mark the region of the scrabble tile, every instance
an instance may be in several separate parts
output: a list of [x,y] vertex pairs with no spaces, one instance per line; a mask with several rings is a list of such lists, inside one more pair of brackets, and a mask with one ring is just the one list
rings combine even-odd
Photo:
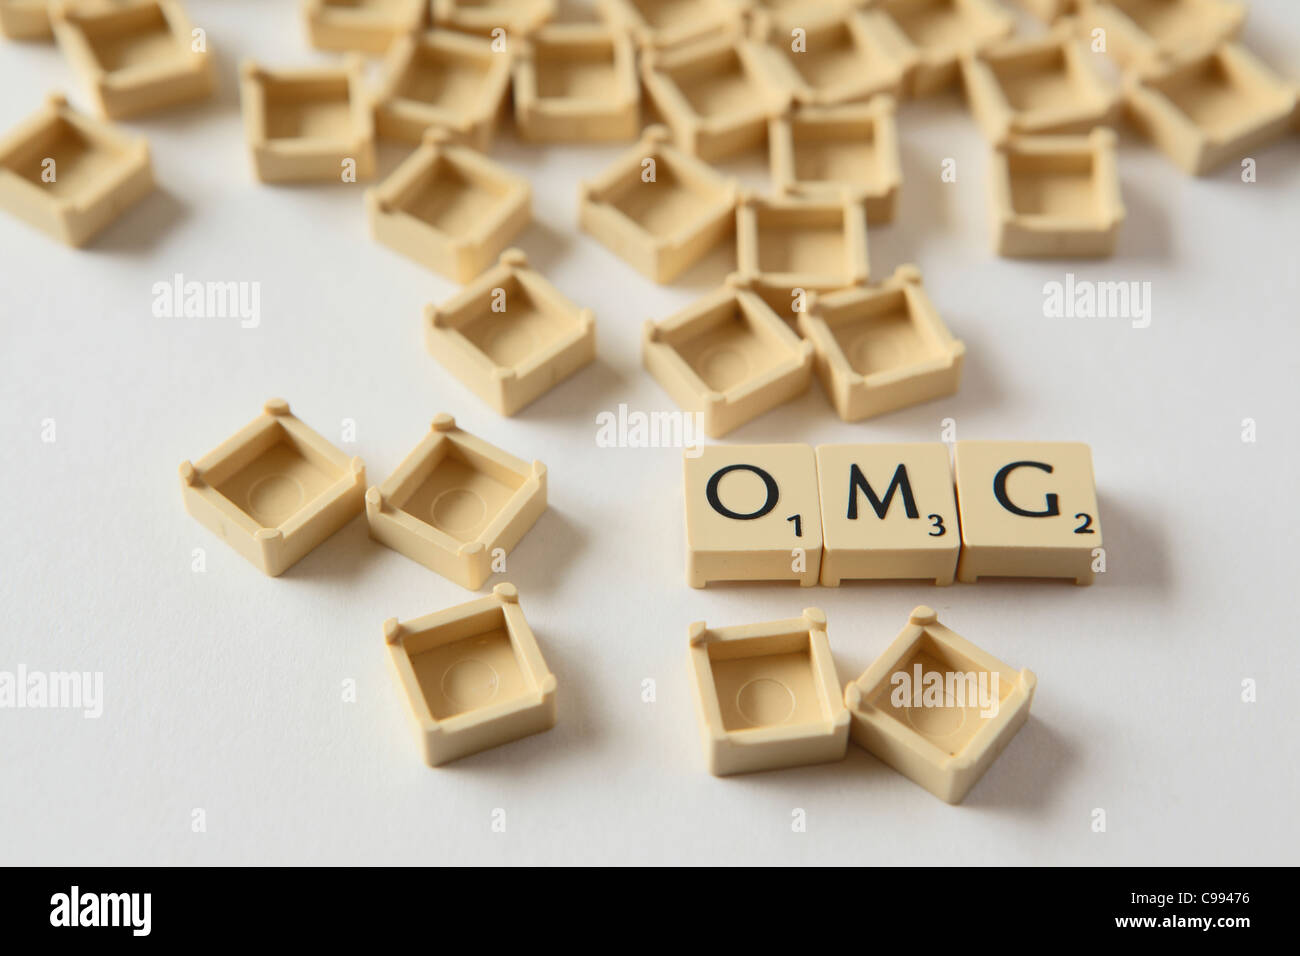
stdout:
[[302,0],[302,8],[310,44],[317,49],[343,52],[352,51],[382,55],[398,38],[420,29],[424,24],[429,0]]
[[126,118],[210,97],[214,87],[213,59],[207,49],[195,49],[192,34],[194,29],[181,4],[175,0],[140,0],[127,4],[55,3],[50,8],[50,20],[57,43],[76,71],[83,76],[102,115],[111,118]]
[[842,760],[847,750],[849,715],[843,703],[828,640],[826,618],[819,608],[807,608],[799,618],[752,625],[710,628],[703,622],[692,623],[689,630],[689,656],[694,697],[709,772],[720,776]]
[[382,183],[366,192],[367,212],[374,239],[436,273],[464,284],[483,272],[532,219],[531,188],[529,181],[470,148],[453,144],[446,132],[434,127],[425,133],[423,142]]
[[796,581],[805,588],[817,584],[822,556],[822,532],[816,460],[811,446],[799,444],[709,446],[689,451],[683,458],[688,584],[698,589],[719,581]]
[[513,96],[517,131],[528,142],[581,142],[630,141],[637,138],[640,128],[640,79],[636,70],[634,45],[625,33],[599,24],[566,24],[541,27],[522,46],[514,67]]
[[801,288],[808,291],[826,291],[863,283],[869,279],[866,212],[863,203],[844,196],[815,198],[793,197],[770,198],[743,194],[738,203],[736,224],[738,273],[744,278],[757,280],[770,287],[782,289]]
[[443,413],[435,417],[430,431],[384,483],[365,492],[365,506],[371,537],[468,589],[478,590],[493,572],[494,558],[508,553],[546,510],[547,497],[547,468],[539,461],[526,462],[457,427],[453,416]]
[[740,8],[733,0],[596,0],[595,7],[600,14],[615,26],[628,32],[640,47],[664,49],[708,37],[736,25]]
[[361,512],[366,473],[362,459],[345,455],[290,412],[289,404],[280,398],[266,401],[262,415],[196,462],[184,461],[180,468],[183,501],[187,512],[268,575],[277,577]]
[[812,297],[797,321],[799,329],[815,350],[815,371],[838,414],[846,421],[856,421],[954,393],[959,386],[965,351],[964,344],[953,337],[924,291],[920,271],[914,265],[903,265],[887,281],[876,286],[857,287]]
[[1015,20],[993,0],[879,0],[875,7],[894,22],[902,39],[903,53],[917,60],[906,81],[907,92],[913,96],[927,96],[947,89],[960,81],[960,57],[990,42],[1010,36],[1015,32]]
[[683,409],[701,414],[704,432],[715,439],[805,391],[812,375],[812,347],[798,337],[761,297],[732,276],[722,288],[660,322],[649,319],[643,326],[642,356],[645,367]]
[[1199,53],[1190,53],[1170,64],[1145,65],[1130,71],[1125,80],[1127,113],[1139,129],[1188,174],[1201,175],[1228,163],[1237,162],[1251,150],[1266,146],[1288,134],[1297,113],[1297,84],[1283,79],[1243,46],[1235,43],[1226,43]]
[[1090,448],[1083,443],[1039,442],[957,441],[953,462],[963,544],[956,577],[966,583],[985,576],[1068,578],[1083,586],[1094,582],[1094,550],[1103,546]]
[[837,587],[843,579],[929,579],[940,585],[952,584],[957,564],[961,536],[947,447],[940,443],[819,445],[816,449],[823,541],[820,584]]
[[522,38],[553,18],[557,11],[557,0],[429,0],[433,21],[437,26],[472,34],[491,36],[495,29],[504,29],[510,37]]
[[577,307],[529,264],[522,250],[508,249],[498,263],[441,306],[427,306],[424,314],[426,347],[444,367],[503,415],[511,415],[595,359],[595,324],[591,310]]
[[557,720],[557,681],[546,665],[535,636],[520,607],[517,589],[509,583],[496,584],[491,595],[439,612],[403,622],[391,618],[384,623],[384,636],[397,683],[407,702],[426,764],[433,767],[552,728]]
[[769,126],[769,149],[773,183],[779,195],[811,198],[844,197],[864,203],[868,226],[891,222],[903,177],[896,119],[896,102],[892,96],[879,95],[866,102],[827,107],[804,107],[773,120]]
[[509,91],[511,75],[511,54],[494,50],[490,39],[436,28],[403,36],[393,43],[384,62],[384,75],[375,110],[376,131],[381,137],[419,144],[428,130],[435,128],[447,131],[451,143],[470,146],[484,153],[490,148]]
[[148,144],[109,123],[98,121],[73,109],[61,94],[52,94],[37,113],[0,138],[0,208],[74,248],[85,245],[122,214],[154,190],[154,176]]
[[270,70],[248,60],[241,65],[241,101],[244,125],[256,176],[264,182],[317,181],[343,182],[344,162],[354,161],[356,178],[367,179],[374,175],[375,157],[373,104],[365,89],[363,75],[364,62],[359,55],[349,54],[341,65]]
[[40,40],[50,38],[52,33],[49,15],[49,0],[0,0],[0,34],[14,40]]
[[[754,31],[763,41],[774,68],[799,105],[822,106],[863,101],[878,94],[900,95],[904,78],[916,59],[898,40],[896,25],[886,16],[874,10],[827,7],[811,15],[802,7],[759,18]],[[797,46],[791,35],[796,27],[802,31]]]
[[1111,129],[1099,127],[1086,136],[1038,136],[1014,138],[996,146],[990,166],[991,208],[996,251],[1001,256],[1015,258],[1042,257],[1104,257],[1112,254],[1126,213],[1121,196],[1116,156],[1117,137]]
[[717,172],[714,168],[670,145],[671,132],[662,124],[646,128],[640,141],[598,177],[581,185],[578,225],[651,280],[660,283],[670,282],[734,233],[737,190],[734,180]]
[[959,804],[1028,719],[1037,679],[1029,670],[1016,671],[939,623],[936,612],[922,605],[913,610],[907,624],[881,656],[858,679],[845,687],[844,698],[851,717],[852,740],[947,803]]
[[1190,49],[1213,46],[1238,35],[1245,18],[1245,5],[1229,0],[1078,0],[1081,26],[1088,32],[1098,28],[1105,31],[1107,53],[1125,68],[1154,63],[1162,59],[1180,59]]
[[964,86],[971,109],[984,134],[995,144],[1015,135],[1052,134],[1083,134],[1100,125],[1114,125],[1119,116],[1120,96],[1110,83],[1104,80],[1094,65],[1096,56],[1084,45],[1073,21],[1062,21],[1045,34],[1033,37],[1017,37],[993,43],[962,59]]
[[755,44],[732,29],[671,50],[642,50],[641,77],[647,95],[673,132],[678,148],[709,163],[763,145],[769,120],[784,111],[791,94],[772,76],[768,61]]

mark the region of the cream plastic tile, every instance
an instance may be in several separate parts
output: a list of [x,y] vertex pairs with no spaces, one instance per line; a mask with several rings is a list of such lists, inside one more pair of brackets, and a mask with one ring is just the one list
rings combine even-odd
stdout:
[[468,33],[489,36],[497,29],[503,29],[512,37],[523,37],[552,19],[556,15],[557,0],[430,0],[433,21],[436,25]]
[[1227,42],[1211,50],[1188,54],[1173,65],[1138,68],[1125,78],[1126,113],[1143,132],[1184,171],[1197,176],[1246,156],[1248,151],[1275,142],[1288,132],[1297,114],[1297,85],[1283,80],[1242,45]]
[[72,109],[62,95],[54,94],[38,112],[0,139],[0,208],[70,246],[83,246],[127,209],[153,190],[154,181],[149,149],[145,140],[129,137],[110,124],[94,120]]
[[1125,212],[1120,189],[1116,158],[1116,136],[1112,130],[1099,127],[1086,136],[1043,136],[1014,138],[998,146],[992,154],[990,184],[995,246],[998,254],[1005,257],[1102,257],[1112,255]]
[[291,413],[288,403],[279,398],[266,401],[262,415],[196,462],[184,461],[180,467],[183,501],[187,512],[267,575],[279,576],[362,511],[366,469],[360,457],[348,457]]
[[368,179],[375,173],[374,108],[363,82],[363,60],[355,54],[346,57],[343,65],[270,70],[248,60],[241,65],[241,97],[244,125],[257,177],[264,182],[315,181],[342,182],[347,163],[354,163],[357,179]]
[[192,36],[193,26],[177,0],[55,0],[49,7],[52,28],[61,50],[89,86],[100,113],[111,118],[129,117],[210,97],[214,87],[214,68],[208,49],[196,50]]
[[826,107],[803,107],[770,122],[768,137],[773,183],[780,195],[810,198],[847,198],[865,205],[868,225],[885,224],[893,220],[897,197],[902,181],[902,167],[895,115],[896,103],[892,96],[881,95],[866,103]]
[[908,623],[883,654],[855,681],[847,685],[843,696],[851,717],[851,734],[854,741],[890,766],[951,805],[960,803],[1028,719],[1037,677],[1029,670],[1014,670],[938,622],[937,613],[921,605],[912,611]]
[[595,6],[601,15],[613,25],[629,32],[639,46],[663,49],[716,35],[720,31],[734,27],[739,21],[739,8],[730,0],[596,0]]
[[692,623],[689,630],[689,654],[693,692],[709,773],[720,776],[843,760],[846,754],[850,718],[841,698],[823,611],[808,607],[799,618],[758,624],[710,628],[703,622]]
[[770,65],[756,45],[733,30],[670,50],[645,50],[641,58],[641,77],[647,94],[673,132],[678,147],[710,163],[764,144],[768,120],[783,113],[791,94],[771,75]]
[[590,142],[635,140],[640,130],[640,84],[632,43],[625,33],[599,24],[564,24],[540,28],[524,44],[514,67],[513,95],[517,128],[523,139],[535,142]]
[[1073,20],[1063,20],[1045,34],[1030,38],[1013,38],[988,45],[981,52],[962,58],[965,93],[978,124],[989,139],[997,144],[1014,135],[1041,134],[1083,134],[1098,126],[1113,125],[1119,118],[1120,96],[1095,69],[1094,55],[1082,43]]
[[818,584],[823,545],[817,467],[812,447],[802,444],[706,446],[683,455],[688,585],[697,589],[714,582],[755,581],[796,581],[805,588]]
[[930,580],[939,586],[953,583],[960,547],[960,528],[947,446],[937,443],[872,444],[821,445],[816,448],[823,540],[820,584],[833,587],[848,579]]
[[49,16],[49,0],[0,0],[0,35],[17,40],[39,40],[49,38],[52,34]]
[[1245,18],[1244,4],[1224,0],[1079,0],[1081,26],[1090,34],[1093,29],[1104,29],[1108,53],[1126,67],[1150,63],[1164,58],[1181,59],[1189,49],[1208,48],[1238,35]]
[[798,317],[807,310],[808,302],[814,295],[799,289],[785,289],[766,286],[756,278],[740,276],[737,272],[728,276],[727,281],[735,287],[755,293],[796,335],[803,336],[798,327]]
[[1015,0],[1016,4],[1044,22],[1053,23],[1064,17],[1077,11],[1078,7],[1077,0]]
[[905,77],[917,60],[892,20],[877,10],[830,9],[820,13],[803,13],[796,7],[787,15],[759,18],[755,28],[776,71],[800,105],[824,106],[861,101],[878,94],[900,95]]
[[504,416],[514,413],[595,359],[595,326],[591,309],[577,307],[529,264],[523,251],[513,248],[503,253],[497,266],[489,270],[440,307],[427,306],[424,313],[426,346],[431,354],[470,389]]
[[966,346],[951,334],[926,293],[918,267],[903,264],[888,281],[872,286],[847,289],[814,297],[798,320],[799,331],[815,348],[814,369],[838,415],[846,421],[857,421],[955,393],[960,383]]
[[406,622],[388,618],[383,629],[396,680],[409,707],[425,762],[434,767],[553,728],[557,719],[556,699],[557,679],[548,669],[533,632],[522,613],[517,589],[509,583],[496,584],[491,595]]
[[468,589],[478,590],[491,574],[493,562],[510,551],[547,508],[547,471],[541,461],[526,462],[458,428],[452,416],[443,413],[434,418],[431,430],[382,485],[366,490],[365,503],[371,537]]
[[469,148],[451,144],[446,133],[436,128],[425,133],[424,141],[388,178],[365,194],[372,234],[376,240],[431,270],[463,284],[483,272],[531,220],[531,187],[526,180]]
[[497,52],[489,39],[438,29],[402,36],[392,46],[385,61],[385,73],[374,116],[379,136],[418,144],[426,131],[436,128],[447,131],[450,142],[487,152],[490,146],[509,91],[512,59],[508,52]]
[[642,356],[644,366],[683,409],[701,414],[705,433],[716,439],[776,406],[802,393],[810,382],[813,347],[801,340],[761,297],[729,278],[723,287],[668,318],[659,321],[649,320],[643,325]]
[[892,19],[905,39],[901,54],[915,57],[916,62],[906,82],[907,91],[914,96],[925,96],[945,90],[956,83],[960,76],[959,62],[962,56],[973,52],[990,42],[1011,36],[1015,30],[1015,20],[993,0],[879,0],[875,7]]
[[963,544],[956,575],[962,582],[973,582],[982,577],[1039,577],[1072,579],[1079,585],[1090,585],[1094,579],[1095,550],[1103,547],[1090,448],[1082,443],[1037,442],[958,441],[954,452],[955,478]]
[[711,167],[671,146],[668,128],[658,125],[647,128],[638,144],[618,159],[608,171],[580,186],[579,225],[648,278],[663,284],[672,281],[734,232],[737,189],[734,180],[721,175]]
[[769,198],[745,195],[738,201],[736,222],[738,272],[746,279],[755,279],[772,288],[786,289],[801,288],[807,291],[828,291],[866,282],[869,277],[865,204],[848,198],[808,198],[792,196]]
[[424,24],[428,0],[300,0],[310,44],[317,49],[333,51],[354,51],[380,55],[388,50],[395,40],[421,28]]

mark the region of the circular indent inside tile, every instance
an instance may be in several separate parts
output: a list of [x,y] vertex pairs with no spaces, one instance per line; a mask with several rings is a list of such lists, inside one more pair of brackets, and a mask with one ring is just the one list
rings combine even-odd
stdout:
[[490,701],[496,694],[499,688],[499,678],[497,672],[488,664],[475,658],[465,658],[456,662],[444,673],[441,684],[444,695],[455,704],[464,709],[468,709],[480,706]]
[[919,706],[906,708],[907,721],[920,733],[930,737],[943,737],[954,733],[960,729],[966,718],[966,708],[954,706],[934,707]]
[[534,337],[530,330],[512,322],[500,321],[487,336],[485,342],[485,350],[498,365],[515,365],[529,356],[536,348]]
[[731,346],[716,346],[702,354],[699,360],[699,369],[701,376],[712,389],[725,390],[740,382],[748,375],[750,366],[744,354]]
[[279,524],[291,515],[303,504],[304,492],[302,485],[294,478],[281,474],[268,474],[258,479],[249,489],[247,496],[249,513],[265,526],[274,526]]
[[876,370],[890,368],[899,364],[905,357],[896,341],[888,337],[871,334],[865,331],[853,341],[847,357],[856,370]]
[[793,693],[783,684],[776,680],[768,678],[757,678],[743,685],[737,695],[736,704],[741,716],[753,725],[758,726],[780,724],[789,718],[794,711],[795,701]]
[[486,504],[478,494],[470,490],[462,488],[452,488],[444,491],[434,500],[431,510],[431,517],[435,526],[450,533],[467,533],[477,528],[482,522],[487,512]]

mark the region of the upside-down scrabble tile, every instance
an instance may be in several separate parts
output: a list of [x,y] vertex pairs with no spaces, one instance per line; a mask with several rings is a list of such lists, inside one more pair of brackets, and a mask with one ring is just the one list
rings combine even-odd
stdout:
[[1127,112],[1137,127],[1186,172],[1199,176],[1221,165],[1244,158],[1248,151],[1282,138],[1290,130],[1297,112],[1297,86],[1281,78],[1246,48],[1236,43],[1225,43],[1211,49],[1188,54],[1173,63],[1142,66],[1131,71],[1125,79]]
[[1090,35],[1095,29],[1104,31],[1107,52],[1126,68],[1165,59],[1180,59],[1190,50],[1211,47],[1234,37],[1239,33],[1245,18],[1245,5],[1231,0],[1078,0],[1080,26]]
[[883,654],[855,681],[847,685],[843,696],[851,717],[852,740],[947,803],[959,804],[1027,720],[1037,681],[1032,671],[1013,669],[938,622],[937,613],[921,605],[912,611],[909,621]]
[[846,421],[856,421],[955,393],[959,386],[965,353],[965,344],[953,337],[925,292],[918,267],[903,264],[888,281],[874,286],[861,286],[813,296],[797,320],[800,333],[812,344],[815,354],[814,369],[837,413]]
[[310,43],[318,49],[333,51],[354,51],[375,54],[384,53],[399,38],[417,30],[424,25],[428,0],[302,0],[302,9]]
[[495,558],[510,551],[547,508],[547,470],[540,461],[526,462],[458,428],[452,416],[444,413],[435,416],[429,433],[384,483],[365,492],[365,506],[371,537],[466,588],[477,590],[490,575]]
[[953,583],[960,547],[960,529],[947,447],[940,443],[819,445],[816,449],[823,541],[820,584],[837,587],[844,579],[929,579],[942,586]]
[[1097,128],[1086,136],[1038,136],[1013,138],[995,147],[990,164],[991,209],[996,252],[1003,257],[1104,257],[1113,254],[1125,213],[1121,194],[1116,155],[1118,138],[1110,128]]
[[900,95],[904,78],[915,62],[915,55],[906,50],[895,23],[878,11],[830,7],[806,16],[797,6],[788,14],[760,18],[756,31],[766,44],[764,48],[782,80],[800,105],[824,106],[861,101],[878,94]]
[[636,68],[634,47],[625,33],[600,24],[564,24],[543,27],[522,43],[522,51],[515,62],[513,94],[517,127],[522,138],[534,142],[594,142],[635,139],[640,129],[640,81]]
[[125,118],[208,97],[214,88],[214,65],[205,44],[197,48],[191,23],[178,0],[132,0],[114,3],[79,0],[73,3],[57,2],[51,6],[51,22],[57,42],[76,70],[83,75],[102,114],[111,118]]
[[669,50],[642,50],[640,74],[648,96],[672,130],[679,148],[710,163],[765,143],[768,121],[782,112],[791,98],[789,92],[770,75],[769,64],[755,44],[735,31],[722,31],[720,35]]
[[914,96],[923,96],[942,91],[957,82],[960,76],[959,62],[962,56],[971,53],[987,43],[1013,35],[1016,21],[993,0],[879,0],[876,8],[891,18],[904,38],[903,52],[916,58],[906,83],[907,91]]
[[374,175],[375,157],[373,104],[364,87],[362,57],[350,53],[340,65],[286,69],[268,69],[246,60],[241,67],[241,99],[245,129],[257,177],[264,182],[301,181],[343,181],[344,166],[351,160],[358,180]]
[[629,32],[639,46],[663,49],[676,46],[713,35],[737,24],[740,11],[734,0],[596,0],[596,8],[604,18],[616,27]]
[[755,279],[767,286],[782,289],[802,288],[807,291],[827,291],[864,283],[869,277],[866,212],[864,204],[847,197],[811,198],[792,196],[774,198],[742,196],[737,206],[736,232],[738,273],[746,279]]
[[704,432],[715,439],[803,392],[811,379],[812,347],[798,337],[762,297],[746,287],[738,277],[731,276],[720,289],[664,320],[647,320],[643,327],[642,346],[643,365],[683,409],[702,414]]
[[557,9],[556,0],[430,0],[433,21],[438,26],[478,35],[493,35],[496,30],[505,30],[511,40],[524,37],[554,17]]
[[836,761],[846,756],[850,717],[843,702],[828,639],[826,617],[819,608],[807,608],[799,618],[758,624],[710,628],[703,622],[692,623],[689,630],[689,654],[693,693],[709,771],[718,776]]
[[546,665],[535,636],[520,607],[517,588],[502,582],[486,597],[405,622],[390,618],[384,624],[384,634],[395,676],[408,704],[426,764],[436,766],[546,730],[555,726],[557,681]]
[[145,140],[130,137],[113,125],[90,118],[71,108],[62,94],[52,94],[39,111],[0,139],[0,208],[69,245],[82,247],[126,210],[154,190],[154,180],[149,148]]
[[425,334],[428,351],[449,371],[503,415],[511,415],[595,359],[595,326],[591,309],[577,307],[538,272],[530,267],[523,251],[513,248],[502,254],[499,263],[440,306],[425,309]]
[[435,272],[463,284],[481,273],[531,220],[531,187],[528,181],[472,149],[452,144],[447,133],[437,128],[426,131],[422,145],[412,152],[383,182],[365,193],[372,234],[376,240]]
[[1083,586],[1094,582],[1095,551],[1103,546],[1091,452],[1086,444],[1062,442],[958,441],[955,448],[954,467],[962,539],[957,578],[969,583],[986,576],[1068,578]]
[[659,284],[671,281],[735,232],[736,181],[722,175],[710,166],[671,145],[668,127],[657,124],[646,129],[639,143],[596,179],[581,184],[578,225],[646,276]]
[[773,120],[769,126],[769,149],[773,183],[779,195],[820,198],[844,196],[864,204],[868,226],[891,222],[903,176],[895,113],[897,104],[892,96],[880,95],[867,102],[827,107],[803,107]]
[[360,457],[349,458],[291,413],[288,403],[279,398],[266,401],[262,415],[196,462],[184,461],[180,467],[183,501],[187,512],[269,576],[278,576],[362,511],[366,469]]
[[986,136],[995,144],[1015,135],[1040,134],[1081,134],[1101,125],[1113,125],[1119,116],[1120,95],[1095,69],[1092,53],[1083,45],[1073,21],[1062,21],[1046,34],[1033,37],[1016,37],[991,44],[962,60],[965,91],[973,113]]
[[447,130],[450,141],[486,152],[490,146],[509,91],[512,59],[510,51],[497,51],[489,39],[436,28],[401,37],[393,43],[385,60],[385,74],[376,103],[376,129],[380,136],[418,144],[430,128]]
[[812,447],[800,444],[737,445],[708,446],[683,456],[688,582],[695,589],[720,581],[797,581],[804,588],[818,583],[823,544],[816,461]]

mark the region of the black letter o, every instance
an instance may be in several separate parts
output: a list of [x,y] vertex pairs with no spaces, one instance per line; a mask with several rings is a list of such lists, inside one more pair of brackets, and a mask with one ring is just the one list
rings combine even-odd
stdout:
[[[709,504],[717,512],[725,517],[737,520],[750,520],[759,518],[771,512],[778,502],[779,490],[776,481],[768,472],[757,466],[746,464],[733,464],[721,468],[710,477],[706,487],[706,496]],[[748,514],[742,514],[730,510],[721,503],[718,493],[718,488],[721,478],[732,471],[750,471],[761,478],[765,485],[766,499],[763,505],[758,511]]]

